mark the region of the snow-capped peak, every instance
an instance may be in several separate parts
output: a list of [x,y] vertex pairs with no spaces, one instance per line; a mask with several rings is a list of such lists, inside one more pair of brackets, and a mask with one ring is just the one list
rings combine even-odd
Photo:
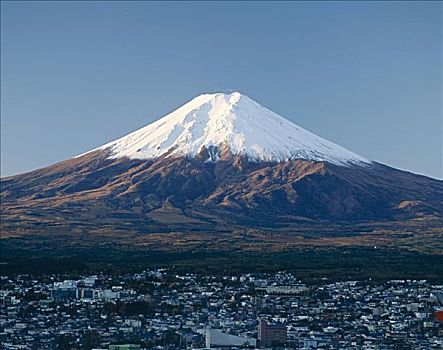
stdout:
[[357,163],[370,163],[365,158],[311,133],[257,103],[248,97],[238,92],[228,93],[203,94],[198,96],[168,115],[138,130],[98,148],[110,150],[110,158],[116,158],[127,157],[133,159],[147,159],[156,158],[166,153],[170,156],[196,156],[206,147],[227,145],[232,153],[245,155],[254,161],[274,161],[278,162],[293,159],[303,159],[317,161],[325,161],[342,165]]

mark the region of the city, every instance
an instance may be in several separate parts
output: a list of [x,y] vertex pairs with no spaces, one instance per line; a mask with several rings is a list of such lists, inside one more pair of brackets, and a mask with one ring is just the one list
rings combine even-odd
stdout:
[[367,349],[413,348],[418,349],[441,349],[443,345],[443,285],[433,285],[424,280],[392,280],[384,282],[364,281],[330,281],[326,278],[306,284],[287,272],[269,274],[209,275],[177,272],[172,269],[156,269],[133,274],[111,275],[104,274],[90,275],[65,274],[34,277],[30,275],[2,276],[0,296],[1,308],[0,332],[2,348],[7,349],[187,349],[210,348]]

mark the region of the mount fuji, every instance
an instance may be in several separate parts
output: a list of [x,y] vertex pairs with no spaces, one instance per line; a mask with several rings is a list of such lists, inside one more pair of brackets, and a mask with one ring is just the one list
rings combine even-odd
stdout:
[[38,170],[1,179],[2,231],[4,235],[22,235],[38,232],[131,232],[138,234],[165,232],[212,232],[242,227],[272,228],[338,225],[342,224],[419,222],[425,225],[431,221],[441,227],[443,212],[443,181],[395,169],[372,161],[311,133],[257,103],[239,92],[200,95],[168,115],[128,135],[73,158]]

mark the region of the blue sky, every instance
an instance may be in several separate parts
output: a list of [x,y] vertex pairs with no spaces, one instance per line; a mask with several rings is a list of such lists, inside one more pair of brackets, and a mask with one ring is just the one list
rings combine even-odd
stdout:
[[1,2],[1,174],[5,176],[44,166],[77,155],[141,127],[164,115],[201,93],[232,89],[241,91],[265,106],[307,129],[366,157],[398,168],[442,178],[442,4],[438,2],[225,2],[156,3],[152,2]]

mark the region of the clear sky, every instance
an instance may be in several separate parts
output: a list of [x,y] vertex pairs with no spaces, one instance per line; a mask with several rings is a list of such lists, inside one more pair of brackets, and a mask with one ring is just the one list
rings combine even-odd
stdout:
[[206,2],[171,3],[137,2],[33,2],[1,1],[1,174],[9,175],[44,166],[77,155],[135,130],[166,114],[201,93],[232,89],[238,90],[299,125],[366,157],[389,165],[443,179],[442,160],[442,4],[438,2],[244,2],[240,3]]

